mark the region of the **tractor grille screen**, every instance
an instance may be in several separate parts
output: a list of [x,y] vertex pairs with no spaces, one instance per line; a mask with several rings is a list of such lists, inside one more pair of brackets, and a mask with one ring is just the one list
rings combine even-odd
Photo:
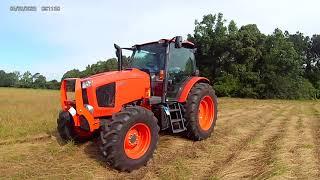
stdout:
[[96,91],[97,99],[99,107],[114,107],[115,99],[115,83],[111,83],[103,86],[100,86]]
[[87,89],[82,89],[82,93],[83,103],[85,104],[89,104],[89,103],[87,95]]

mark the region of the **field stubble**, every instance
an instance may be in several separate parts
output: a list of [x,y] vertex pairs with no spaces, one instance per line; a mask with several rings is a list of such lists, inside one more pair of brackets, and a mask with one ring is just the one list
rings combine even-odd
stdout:
[[98,142],[94,140],[81,145],[75,145],[71,143],[62,146],[56,132],[56,119],[59,109],[59,91],[15,89],[0,88],[0,178],[42,178],[59,179],[63,178],[86,179],[90,178],[103,179],[232,179],[280,179],[320,179],[320,101],[296,101],[262,100],[223,98],[219,99],[219,116],[214,133],[209,139],[199,142],[190,141],[182,137],[162,134],[154,158],[144,167],[131,173],[120,173],[108,167],[96,147]]

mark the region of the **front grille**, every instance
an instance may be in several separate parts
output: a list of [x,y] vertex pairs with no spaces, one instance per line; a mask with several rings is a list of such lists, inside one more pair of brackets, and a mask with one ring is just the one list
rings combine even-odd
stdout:
[[82,89],[82,93],[83,103],[85,104],[89,104],[87,93],[87,89]]
[[75,85],[76,81],[74,80],[67,80],[66,83],[66,92],[75,92]]
[[111,83],[106,85],[98,87],[96,91],[97,100],[99,108],[100,107],[114,107],[115,103],[115,83]]

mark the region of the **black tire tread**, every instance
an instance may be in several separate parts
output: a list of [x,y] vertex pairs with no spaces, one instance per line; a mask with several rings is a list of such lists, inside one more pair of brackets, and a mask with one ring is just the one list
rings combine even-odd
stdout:
[[[101,150],[106,159],[107,163],[112,167],[118,170],[131,172],[132,170],[137,169],[142,166],[147,164],[148,160],[152,158],[155,149],[159,138],[159,127],[157,123],[157,119],[152,112],[142,107],[138,106],[134,106],[132,107],[128,107],[124,108],[121,112],[114,114],[111,122],[104,125],[101,129],[101,135],[102,143]],[[119,147],[124,147],[120,139],[123,137],[123,134],[126,134],[126,130],[125,126],[128,124],[133,123],[134,117],[145,117],[145,121],[152,121],[151,123],[153,127],[151,129],[151,134],[155,136],[154,138],[156,142],[154,142],[152,137],[151,139],[152,141],[150,147],[151,150],[148,150],[146,154],[138,160],[142,159],[142,161],[131,166],[129,160],[124,155]],[[155,143],[154,147],[151,147],[153,143]],[[130,162],[135,161],[134,159]]]
[[[205,139],[209,137],[214,129],[217,117],[217,98],[213,89],[208,83],[198,83],[193,86],[193,87],[189,93],[187,100],[184,106],[185,111],[186,125],[187,129],[186,134],[186,136],[190,139],[197,141]],[[204,132],[203,132],[199,126],[198,121],[198,109],[201,98],[205,95],[209,95],[213,98],[214,102],[215,113],[214,116],[214,121],[212,126],[208,131]]]
[[59,118],[57,120],[57,129],[60,136],[64,141],[69,141],[73,139],[73,138],[70,127],[71,127],[71,121],[69,113],[65,112],[60,112],[59,114]]
[[[64,142],[72,141],[76,143],[82,143],[87,141],[91,139],[93,137],[91,136],[86,137],[80,136],[74,132],[73,128],[74,128],[73,120],[72,117],[69,112],[65,111],[61,111],[59,114],[59,118],[57,120],[57,130],[61,138]],[[84,129],[83,131],[85,131]]]

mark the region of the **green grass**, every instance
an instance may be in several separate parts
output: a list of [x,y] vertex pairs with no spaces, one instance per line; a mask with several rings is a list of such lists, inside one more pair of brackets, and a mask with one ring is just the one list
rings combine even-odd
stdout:
[[59,91],[47,90],[23,89],[5,88],[0,88],[0,139],[17,139],[40,134],[43,133],[51,133],[55,131],[56,123],[56,119],[60,108],[59,97]]

